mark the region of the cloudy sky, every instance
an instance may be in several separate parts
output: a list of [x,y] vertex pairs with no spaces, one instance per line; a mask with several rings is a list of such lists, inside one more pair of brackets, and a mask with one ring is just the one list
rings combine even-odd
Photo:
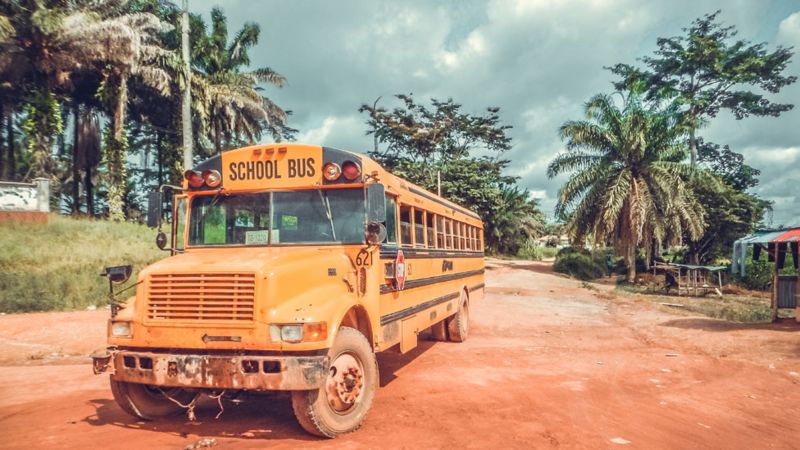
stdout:
[[[464,110],[478,114],[488,106],[500,106],[503,122],[512,126],[513,149],[506,156],[513,161],[510,170],[552,216],[557,190],[566,178],[548,179],[545,174],[547,164],[563,147],[556,130],[565,120],[581,118],[583,102],[598,92],[610,92],[612,76],[602,68],[618,62],[634,63],[636,58],[653,53],[656,38],[677,35],[695,18],[722,8],[722,21],[736,26],[744,39],[800,49],[800,0],[656,1],[629,0],[367,1],[306,1],[190,0],[190,10],[206,15],[217,4],[228,16],[231,33],[248,20],[261,24],[261,41],[251,55],[254,67],[268,66],[288,77],[289,84],[282,89],[269,88],[265,94],[285,109],[294,111],[290,125],[300,130],[299,141],[361,151],[370,150],[373,140],[365,134],[365,116],[357,112],[358,106],[381,97],[380,106],[395,107],[394,93],[412,93],[419,99],[449,97],[464,105]],[[778,118],[750,118],[738,121],[725,111],[701,132],[704,137],[745,154],[746,162],[762,171],[761,183],[754,191],[776,204],[771,224],[800,225],[800,106]],[[794,84],[771,99],[800,105],[800,83]],[[793,58],[790,73],[800,76],[800,56]]]

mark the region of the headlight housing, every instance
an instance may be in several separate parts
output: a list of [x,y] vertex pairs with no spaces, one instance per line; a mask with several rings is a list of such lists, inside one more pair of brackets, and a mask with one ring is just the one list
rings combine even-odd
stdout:
[[128,321],[112,321],[111,323],[110,332],[112,337],[119,337],[128,338],[132,337],[132,323]]
[[323,341],[327,339],[327,322],[314,322],[312,323],[282,324],[270,324],[270,339],[274,342],[280,342],[295,343],[304,342]]

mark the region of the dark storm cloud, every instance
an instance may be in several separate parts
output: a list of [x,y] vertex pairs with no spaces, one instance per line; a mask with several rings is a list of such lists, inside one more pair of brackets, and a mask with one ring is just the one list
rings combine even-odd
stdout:
[[[266,94],[285,108],[295,111],[291,124],[301,130],[300,140],[367,151],[373,142],[365,133],[364,117],[357,113],[358,106],[382,96],[381,105],[393,106],[391,94],[412,92],[418,97],[454,98],[470,112],[478,113],[488,106],[501,106],[503,121],[513,126],[514,147],[507,156],[513,161],[511,170],[551,214],[562,179],[547,180],[545,166],[563,146],[556,134],[560,123],[581,117],[583,103],[596,92],[610,92],[610,74],[602,68],[618,62],[634,63],[636,58],[652,52],[657,37],[676,35],[697,16],[722,8],[724,22],[736,25],[742,38],[800,48],[800,13],[800,2],[785,1],[755,2],[742,0],[725,2],[609,0],[578,1],[574,0],[401,2],[351,1],[254,2],[250,1],[213,2],[190,0],[193,11],[207,13],[214,4],[221,4],[229,18],[232,31],[246,21],[257,21],[262,27],[261,43],[251,56],[254,66],[269,66],[288,77],[289,85],[280,91],[269,87]],[[727,144],[746,155],[747,161],[761,169],[764,175],[758,192],[776,201],[775,223],[789,223],[798,210],[797,197],[792,197],[789,181],[798,178],[800,156],[780,164],[764,155],[800,147],[796,125],[800,120],[800,113],[796,110],[777,119],[748,119],[735,122],[725,111],[702,133],[711,141]],[[782,101],[800,101],[800,87],[794,86],[781,94]],[[792,73],[800,72],[800,61],[793,62]]]

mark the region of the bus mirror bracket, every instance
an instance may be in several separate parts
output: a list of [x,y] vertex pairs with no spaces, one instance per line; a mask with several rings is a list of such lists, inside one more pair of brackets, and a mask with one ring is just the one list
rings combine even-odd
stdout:
[[386,222],[385,191],[384,185],[377,183],[366,185],[366,197],[367,223],[370,224],[374,222],[381,223]]
[[149,193],[148,196],[147,221],[147,226],[151,228],[157,228],[156,243],[157,247],[161,250],[167,250],[172,251],[172,249],[166,249],[167,243],[167,236],[162,230],[163,207],[164,197],[164,189],[167,188],[179,191],[183,191],[183,187],[165,184],[160,186],[158,190]]

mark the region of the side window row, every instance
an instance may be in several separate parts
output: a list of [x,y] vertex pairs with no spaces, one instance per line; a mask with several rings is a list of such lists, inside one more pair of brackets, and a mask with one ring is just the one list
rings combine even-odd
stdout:
[[395,198],[387,195],[386,202],[387,218],[386,222],[387,232],[387,243],[405,247],[445,249],[476,251],[482,251],[482,234],[479,228],[417,208],[401,203],[399,207],[399,237],[397,233],[397,211]]

